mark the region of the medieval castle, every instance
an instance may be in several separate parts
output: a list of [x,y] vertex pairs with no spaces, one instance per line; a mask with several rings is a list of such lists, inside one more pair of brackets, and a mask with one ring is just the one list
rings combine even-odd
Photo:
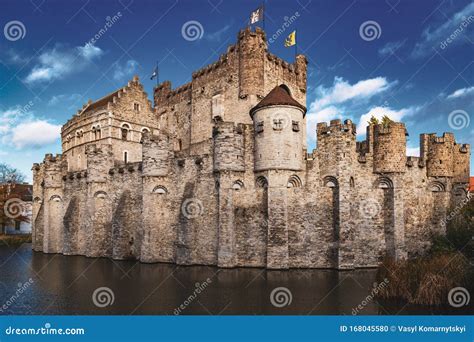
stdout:
[[400,259],[421,254],[429,247],[431,233],[444,233],[445,219],[451,205],[464,198],[469,179],[470,145],[456,143],[453,134],[422,134],[420,157],[406,156],[406,131],[404,123],[369,124],[365,141],[357,142],[355,126],[350,120],[317,124],[317,149],[308,152],[306,146],[306,57],[299,54],[293,65],[268,52],[265,32],[258,28],[240,31],[237,42],[214,63],[194,73],[191,82],[173,90],[168,80],[154,89],[154,105],[150,102],[137,77],[122,88],[94,102],[90,101],[62,127],[62,155],[47,154],[42,164],[34,164],[33,247],[35,251],[120,259],[137,259],[143,262],[165,262],[183,265],[199,264],[223,267],[310,268],[331,268],[346,269],[376,266],[385,254]]

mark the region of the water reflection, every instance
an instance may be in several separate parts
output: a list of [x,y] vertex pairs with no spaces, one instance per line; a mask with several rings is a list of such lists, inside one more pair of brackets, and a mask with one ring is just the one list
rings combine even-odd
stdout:
[[[268,271],[261,269],[221,269],[203,266],[178,266],[167,264],[143,264],[133,261],[115,261],[103,258],[95,259],[77,256],[49,255],[31,252],[31,245],[25,244],[16,249],[0,247],[0,303],[10,303],[0,314],[149,314],[173,315],[178,307],[183,315],[196,314],[245,314],[250,315],[311,314],[315,315],[338,314],[351,315],[353,310],[368,296],[375,280],[376,271],[372,269],[339,272],[332,270],[308,270]],[[382,303],[372,300],[359,313],[364,315],[385,314],[410,314],[451,313],[448,308],[433,309],[407,306],[393,303]],[[113,305],[101,308],[94,305],[92,295],[98,287],[109,287],[115,296]],[[276,287],[284,287],[290,290],[292,298],[290,305],[280,308],[273,306],[270,300],[270,294]],[[26,283],[30,277],[34,283],[16,298],[15,293],[19,284]],[[204,283],[208,284],[197,294],[196,288]]]

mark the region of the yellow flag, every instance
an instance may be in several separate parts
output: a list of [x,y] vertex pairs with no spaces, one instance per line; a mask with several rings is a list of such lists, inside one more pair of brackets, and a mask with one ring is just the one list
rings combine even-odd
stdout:
[[286,47],[290,47],[296,44],[296,31],[292,31],[286,39],[284,45]]

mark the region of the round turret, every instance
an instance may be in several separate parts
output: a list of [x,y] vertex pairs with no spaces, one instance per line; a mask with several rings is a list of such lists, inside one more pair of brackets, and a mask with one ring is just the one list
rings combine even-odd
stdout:
[[255,156],[255,171],[259,171],[273,169],[296,170],[301,170],[303,165],[303,157],[304,117],[306,112],[306,108],[291,97],[289,90],[286,86],[282,85],[276,87],[249,112],[254,122]]
[[373,159],[374,167],[374,172],[382,173],[391,172],[405,172],[406,164],[406,129],[404,123],[390,122],[388,125],[378,124],[374,126],[374,155]]

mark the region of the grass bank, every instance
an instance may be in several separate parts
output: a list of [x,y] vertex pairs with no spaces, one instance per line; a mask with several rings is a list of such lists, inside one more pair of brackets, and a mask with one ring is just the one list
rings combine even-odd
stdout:
[[31,234],[26,234],[22,235],[0,235],[0,246],[11,246],[9,247],[15,246],[19,246],[23,244],[24,243],[31,243],[32,241]]

